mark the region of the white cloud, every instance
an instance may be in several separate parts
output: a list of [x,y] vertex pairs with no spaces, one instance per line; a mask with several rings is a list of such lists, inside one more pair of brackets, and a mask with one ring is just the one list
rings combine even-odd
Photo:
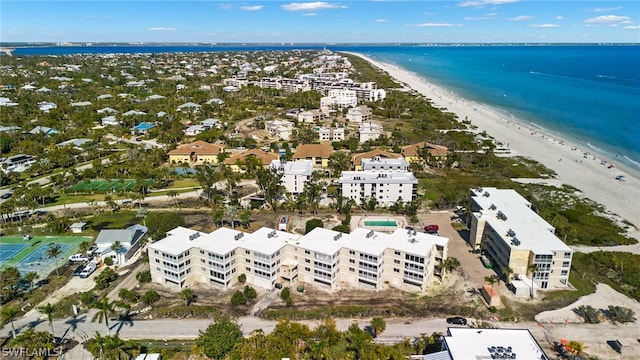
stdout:
[[385,23],[389,21],[385,19],[384,19],[376,19],[375,22],[378,23]]
[[606,15],[595,17],[584,20],[584,23],[593,24],[604,24],[619,23],[623,23],[628,22],[630,18],[626,16]]
[[535,28],[556,28],[560,26],[561,25],[556,24],[552,24],[549,23],[545,24],[536,24],[528,25],[528,27]]
[[318,14],[316,13],[306,13],[301,16],[315,16]]
[[530,20],[534,18],[533,16],[523,15],[512,18],[508,18],[508,20],[513,21],[523,21]]
[[347,6],[335,3],[333,3],[318,1],[319,2],[314,2],[300,3],[296,2],[288,4],[282,5],[281,8],[288,11],[302,11],[330,9],[341,8],[347,8]]
[[623,7],[619,6],[618,7],[608,8],[596,8],[592,9],[592,11],[597,12],[605,12],[619,10]]
[[636,30],[640,30],[640,25],[629,25],[625,27],[623,28],[625,29]]
[[462,24],[442,23],[424,23],[420,24],[414,24],[410,26],[417,27],[459,27],[463,26]]
[[149,31],[175,31],[175,28],[169,27],[152,27],[147,29]]
[[556,16],[556,20],[564,20],[564,17],[562,16]]
[[256,11],[260,10],[264,8],[264,6],[260,5],[256,5],[252,6],[241,6],[240,8],[241,10],[252,11]]
[[468,1],[458,4],[459,7],[468,7],[473,6],[475,7],[487,5],[498,5],[517,2],[520,0],[478,0],[476,1]]

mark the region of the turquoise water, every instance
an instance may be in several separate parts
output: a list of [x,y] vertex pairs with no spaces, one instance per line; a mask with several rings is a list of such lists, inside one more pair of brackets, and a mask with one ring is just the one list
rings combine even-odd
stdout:
[[397,222],[394,220],[372,220],[370,221],[364,221],[364,225],[367,226],[374,226],[393,227],[397,226]]

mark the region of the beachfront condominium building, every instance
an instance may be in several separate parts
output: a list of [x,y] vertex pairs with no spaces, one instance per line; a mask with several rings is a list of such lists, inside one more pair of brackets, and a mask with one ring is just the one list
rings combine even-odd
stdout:
[[334,89],[328,91],[328,95],[320,99],[320,110],[327,115],[338,110],[349,107],[356,107],[358,100],[356,91],[352,90],[342,89]]
[[383,207],[390,206],[397,202],[399,199],[406,203],[417,199],[417,188],[418,182],[413,173],[404,171],[345,171],[341,173],[339,181],[341,195],[346,198],[354,200],[358,205],[372,198],[376,199],[378,205]]
[[361,105],[353,108],[348,109],[346,117],[349,122],[353,122],[358,123],[367,122],[372,120],[372,109],[365,105]]
[[345,128],[336,128],[318,127],[316,129],[319,135],[319,141],[324,142],[342,141],[345,137]]
[[[497,266],[497,272],[508,266],[513,270],[514,278],[524,280],[528,277],[529,281],[523,281],[523,285],[530,285],[532,280],[529,276],[533,275],[534,288],[547,289],[567,288],[573,252],[569,247],[554,234],[554,227],[543,219],[531,209],[531,203],[514,190],[510,189],[500,189],[485,187],[479,187],[470,191],[470,209],[472,214],[470,218],[470,245],[476,249],[481,249],[492,264]],[[538,268],[534,273],[531,268],[533,263]]]
[[282,184],[287,192],[293,194],[299,194],[303,192],[305,183],[310,179],[313,173],[313,162],[309,160],[287,161],[273,160],[270,165],[270,167],[276,169],[282,176]]
[[364,171],[381,171],[379,170],[388,171],[399,171],[406,172],[408,169],[408,165],[407,161],[403,158],[389,158],[377,156],[371,158],[363,158],[361,161],[361,169]]
[[390,234],[359,228],[348,234],[318,227],[305,235],[293,234],[265,227],[249,233],[227,228],[220,228],[208,234],[194,230],[178,227],[168,232],[165,238],[149,245],[149,258],[152,280],[166,286],[181,288],[197,282],[208,284],[219,289],[227,289],[238,284],[238,277],[244,273],[248,284],[266,289],[273,289],[276,283],[292,286],[299,284],[312,284],[324,290],[333,291],[348,288],[359,288],[373,290],[393,288],[419,292],[425,291],[437,275],[441,275],[442,263],[447,257],[448,239],[442,237],[400,228]]

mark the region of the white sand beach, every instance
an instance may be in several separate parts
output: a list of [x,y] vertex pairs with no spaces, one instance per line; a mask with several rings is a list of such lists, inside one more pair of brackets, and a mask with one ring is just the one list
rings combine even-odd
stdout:
[[[543,164],[557,173],[557,180],[579,189],[588,198],[603,205],[611,212],[640,227],[640,171],[621,165],[613,159],[607,159],[585,146],[551,135],[511,117],[507,118],[499,112],[485,105],[467,100],[408,71],[391,64],[381,63],[361,54],[354,53],[386,72],[399,82],[429,98],[434,106],[455,113],[460,120],[469,119],[473,125],[477,126],[480,132],[485,131],[495,139],[511,149],[512,153],[533,159]],[[630,235],[640,239],[640,232],[636,230]],[[616,180],[617,175],[624,175],[625,181]],[[613,163],[616,167],[608,168]]]

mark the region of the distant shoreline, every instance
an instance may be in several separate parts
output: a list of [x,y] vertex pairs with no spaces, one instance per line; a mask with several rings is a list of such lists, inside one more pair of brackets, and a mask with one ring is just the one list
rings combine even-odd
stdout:
[[[455,113],[461,121],[467,117],[479,132],[485,131],[499,141],[506,145],[516,154],[536,160],[556,172],[558,180],[581,190],[586,197],[605,206],[609,210],[640,228],[640,207],[636,199],[640,199],[640,170],[634,169],[595,151],[587,146],[546,131],[515,117],[505,118],[504,114],[488,105],[474,102],[461,97],[453,92],[395,65],[379,62],[361,53],[345,52],[360,57],[386,72],[398,82],[420,93],[430,100],[433,106]],[[626,181],[619,181],[614,178],[619,175],[625,176]],[[636,231],[631,235],[640,240],[640,232]],[[607,168],[612,162],[615,168]]]

